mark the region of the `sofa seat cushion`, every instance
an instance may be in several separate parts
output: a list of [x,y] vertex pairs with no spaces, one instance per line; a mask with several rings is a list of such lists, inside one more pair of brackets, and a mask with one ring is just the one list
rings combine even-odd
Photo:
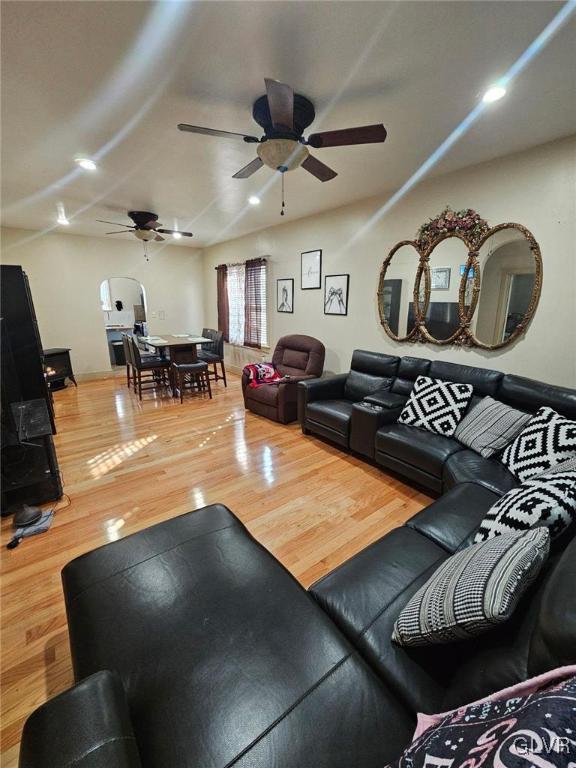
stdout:
[[308,404],[306,412],[307,419],[317,422],[343,435],[348,435],[353,406],[352,401],[336,399],[334,400],[328,400],[318,401]]
[[494,458],[486,459],[474,451],[467,449],[453,454],[448,458],[443,471],[443,487],[447,490],[461,483],[475,482],[486,487],[495,493],[502,495],[519,485],[518,481],[510,471]]
[[494,503],[501,497],[492,491],[473,482],[461,484],[447,491],[437,500],[411,518],[406,525],[426,536],[451,554],[472,543],[479,526]]
[[391,639],[395,621],[403,607],[434,571],[449,555],[444,549],[416,531],[404,526],[394,530],[359,553],[309,588],[315,598],[388,685],[392,687],[412,711],[435,711],[442,698],[447,676],[452,669],[452,662],[445,657],[445,649],[419,649],[417,655],[394,644]]
[[[80,557],[65,567],[63,575],[75,677],[82,678],[101,669],[116,670],[123,683],[139,749],[148,766],[208,766],[222,768],[230,764],[293,766],[291,742],[301,738],[298,749],[314,753],[316,766],[347,768],[352,763],[367,768],[385,764],[400,753],[413,728],[413,717],[374,673],[309,595],[224,506],[213,505],[151,527]],[[343,748],[346,743],[359,752],[357,761]],[[263,759],[276,749],[274,761]],[[384,738],[367,738],[374,733],[386,734]]]
[[462,450],[462,446],[456,440],[418,428],[397,423],[383,426],[376,434],[376,451],[391,455],[396,459],[414,466],[435,477],[441,477],[444,464],[450,456]]

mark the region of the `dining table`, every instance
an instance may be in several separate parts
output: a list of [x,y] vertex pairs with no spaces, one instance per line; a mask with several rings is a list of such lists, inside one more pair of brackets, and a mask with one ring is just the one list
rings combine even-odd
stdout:
[[[148,347],[152,347],[161,356],[168,358],[171,363],[193,363],[198,361],[198,346],[206,343],[210,343],[213,341],[200,335],[182,333],[168,334],[144,336],[138,337],[138,341],[145,344]],[[176,396],[175,378],[171,368],[169,373],[172,395]]]

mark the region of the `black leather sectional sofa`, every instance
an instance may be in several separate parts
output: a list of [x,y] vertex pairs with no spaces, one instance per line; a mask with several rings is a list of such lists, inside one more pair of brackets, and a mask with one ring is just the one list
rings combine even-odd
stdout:
[[299,419],[304,433],[314,433],[381,465],[437,493],[447,490],[459,483],[470,481],[477,482],[501,495],[517,485],[516,479],[496,458],[486,459],[453,439],[396,422],[409,396],[416,378],[421,375],[454,382],[470,384],[475,388],[470,408],[487,395],[528,413],[534,413],[542,406],[550,407],[568,418],[576,419],[576,390],[551,385],[495,370],[412,357],[396,357],[357,349],[353,354],[350,373],[299,383]]
[[[170,520],[77,558],[64,568],[63,577],[76,686],[40,707],[28,718],[23,735],[19,768],[269,768],[381,768],[397,757],[412,737],[417,712],[441,712],[558,666],[576,662],[576,542],[568,531],[557,544],[539,577],[507,623],[474,640],[407,650],[391,643],[392,627],[400,611],[442,562],[470,542],[481,520],[500,493],[488,472],[475,480],[445,469],[453,451],[438,470],[436,462],[418,467],[437,488],[451,486],[439,499],[305,591],[227,508],[217,504]],[[302,425],[347,446],[353,444],[355,408],[363,397],[406,397],[418,363],[355,352],[353,375],[310,383],[301,391]],[[542,386],[538,399],[534,382],[455,366],[468,376],[479,375],[482,389],[493,385],[514,405],[551,403],[568,415],[576,411],[576,393]],[[373,455],[384,464],[391,445],[375,437],[386,426],[392,430],[394,406],[367,410],[367,423],[373,431]],[[322,402],[332,421],[320,420],[321,409],[311,407]]]

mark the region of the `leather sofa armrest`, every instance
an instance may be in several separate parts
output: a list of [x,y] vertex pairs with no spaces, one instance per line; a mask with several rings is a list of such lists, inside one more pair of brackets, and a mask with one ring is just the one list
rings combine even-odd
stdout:
[[303,430],[305,429],[306,410],[306,406],[310,403],[320,400],[340,399],[344,398],[345,384],[349,374],[345,373],[325,378],[315,378],[308,380],[298,382],[298,417]]
[[375,439],[376,433],[383,425],[396,422],[402,410],[402,406],[395,406],[385,407],[376,403],[368,403],[369,397],[353,405],[350,430],[350,446],[351,450],[373,460],[375,456]]
[[370,403],[386,409],[392,409],[403,408],[409,398],[407,396],[392,392],[388,389],[379,389],[368,396],[364,398],[364,402]]
[[142,768],[131,724],[124,689],[118,675],[109,671],[101,671],[87,678],[72,688],[48,701],[33,712],[26,721],[22,736],[19,761],[19,768],[130,768]]

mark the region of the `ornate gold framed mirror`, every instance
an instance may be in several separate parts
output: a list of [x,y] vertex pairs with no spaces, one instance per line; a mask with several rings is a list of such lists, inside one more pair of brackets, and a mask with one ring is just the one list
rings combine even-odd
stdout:
[[542,286],[542,259],[538,244],[530,231],[520,224],[505,223],[492,227],[471,208],[456,212],[447,207],[443,212],[420,227],[415,240],[404,240],[394,246],[384,261],[380,274],[377,297],[380,321],[387,335],[395,341],[425,342],[441,345],[459,344],[493,350],[511,343],[525,332],[536,310]]

